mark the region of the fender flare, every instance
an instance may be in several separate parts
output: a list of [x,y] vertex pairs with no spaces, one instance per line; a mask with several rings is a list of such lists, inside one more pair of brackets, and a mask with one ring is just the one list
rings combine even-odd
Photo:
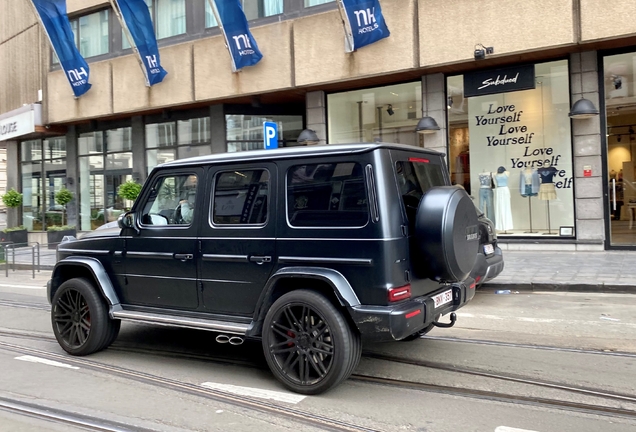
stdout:
[[264,307],[268,304],[267,300],[271,297],[274,288],[279,280],[285,279],[304,278],[315,279],[325,282],[330,285],[342,306],[348,307],[352,307],[360,305],[360,301],[346,278],[339,272],[333,269],[318,267],[287,267],[279,270],[269,278],[265,288],[261,294],[253,318],[255,322],[262,321],[267,313],[268,307]]
[[61,284],[57,283],[61,269],[65,267],[75,267],[80,266],[88,269],[91,273],[97,283],[97,287],[103,296],[111,307],[120,305],[120,301],[117,295],[110,279],[107,273],[98,259],[90,257],[80,257],[74,256],[63,259],[56,264],[52,274],[52,281],[53,281],[49,295],[49,301],[52,301],[53,294]]

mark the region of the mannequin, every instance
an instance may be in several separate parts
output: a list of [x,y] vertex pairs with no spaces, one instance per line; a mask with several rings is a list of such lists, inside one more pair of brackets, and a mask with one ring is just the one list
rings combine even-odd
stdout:
[[548,201],[557,199],[556,189],[553,180],[558,170],[555,167],[551,166],[549,167],[544,167],[537,170],[540,177],[541,181],[539,192],[539,199],[542,200],[548,200]]
[[480,182],[479,197],[479,208],[486,216],[489,219],[494,223],[496,222],[496,218],[493,203],[494,196],[493,195],[493,174],[484,169],[483,172],[478,174],[479,184]]
[[530,168],[525,168],[525,170],[522,170],[520,174],[520,194],[524,197],[528,197],[537,196],[539,191],[540,185],[540,180],[539,175],[537,171]]
[[496,226],[497,231],[506,231],[513,228],[510,198],[510,192],[508,186],[509,173],[502,165],[497,169],[497,173],[494,177],[496,187],[495,192]]

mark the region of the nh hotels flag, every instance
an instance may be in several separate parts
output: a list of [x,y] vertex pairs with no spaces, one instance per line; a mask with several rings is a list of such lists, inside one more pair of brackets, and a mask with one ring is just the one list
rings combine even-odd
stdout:
[[242,8],[240,0],[209,0],[217,20],[225,37],[227,46],[232,60],[232,71],[235,72],[246,66],[252,66],[258,63],[261,59],[262,55],[253,36],[250,31],[246,17]]
[[160,63],[160,57],[152,20],[145,0],[114,0],[113,7],[123,27],[132,40],[130,41],[131,45],[138,55],[146,78],[146,84],[149,86],[162,82],[167,73],[162,67]]
[[347,51],[351,52],[360,48],[378,41],[391,35],[384,19],[379,0],[338,0],[345,25],[346,38],[348,47]]
[[55,53],[59,60],[76,98],[86,93],[91,87],[89,80],[89,68],[87,63],[79,52],[75,44],[75,40],[67,14],[66,5],[66,0],[32,0],[34,6],[40,21],[44,28]]

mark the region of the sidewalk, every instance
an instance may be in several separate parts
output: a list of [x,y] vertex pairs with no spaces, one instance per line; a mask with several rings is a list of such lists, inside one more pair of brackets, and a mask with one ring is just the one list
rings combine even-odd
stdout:
[[480,290],[499,290],[564,291],[615,292],[636,294],[636,251],[569,252],[565,251],[504,251],[504,269],[498,277],[484,284]]

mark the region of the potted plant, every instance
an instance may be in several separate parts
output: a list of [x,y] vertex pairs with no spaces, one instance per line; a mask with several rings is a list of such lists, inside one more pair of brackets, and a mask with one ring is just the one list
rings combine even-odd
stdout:
[[76,236],[76,226],[63,225],[61,226],[51,226],[47,227],[47,235],[48,249],[56,249],[58,244],[62,241],[65,236]]
[[73,194],[66,188],[62,187],[55,195],[55,201],[63,207],[62,224],[63,226],[65,223],[65,218],[66,206],[73,198]]
[[[15,227],[8,227],[0,233],[0,242],[4,243],[9,242],[16,244],[28,244],[28,234],[26,228],[23,226],[17,226]],[[2,196],[2,201],[8,208],[15,209],[22,205],[23,195],[15,190],[16,189],[12,188]]]
[[142,188],[141,184],[131,180],[129,180],[119,186],[118,191],[118,196],[124,199],[124,200],[135,201],[139,194]]

